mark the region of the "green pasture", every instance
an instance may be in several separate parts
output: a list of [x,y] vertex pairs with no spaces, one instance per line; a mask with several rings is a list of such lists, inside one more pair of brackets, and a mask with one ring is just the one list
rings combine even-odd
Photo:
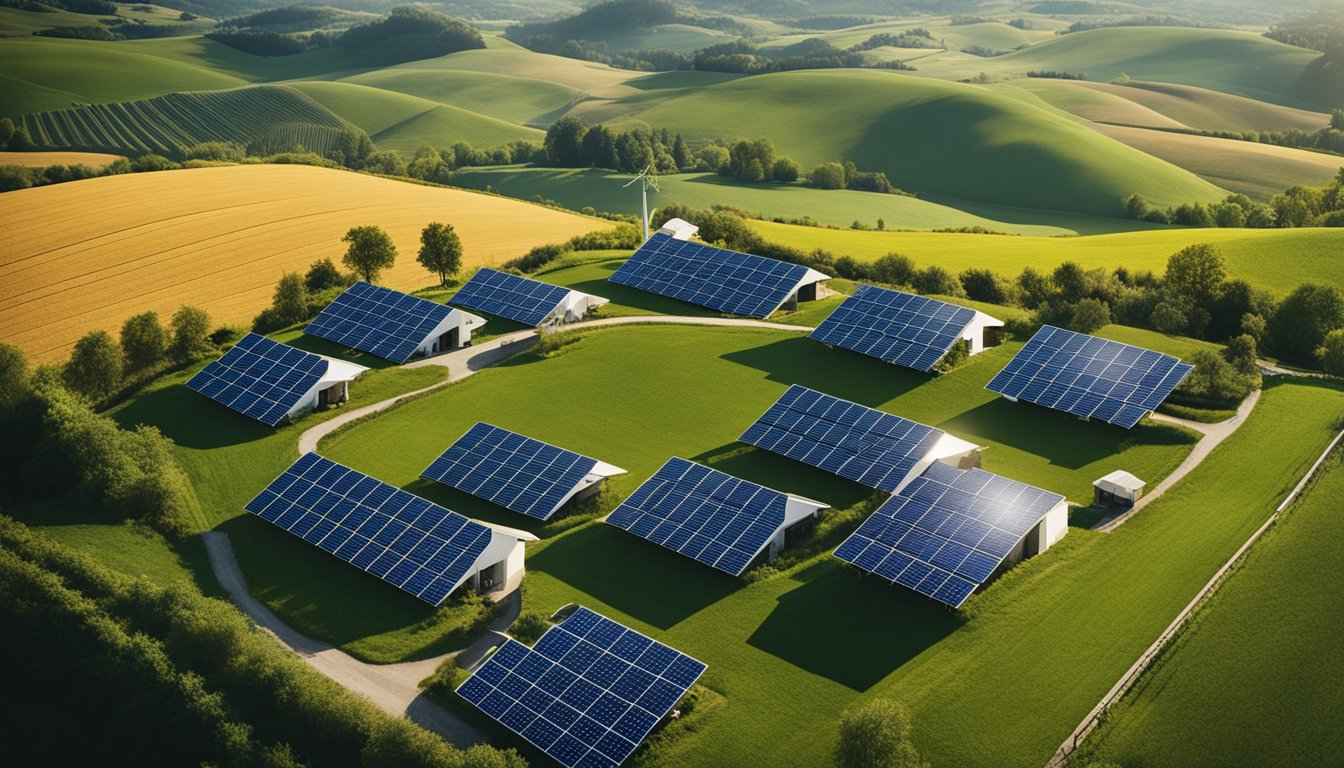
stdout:
[[853,160],[860,168],[884,171],[896,186],[923,196],[1119,217],[1121,199],[1136,191],[1161,204],[1219,199],[1225,192],[1183,170],[1107,138],[1067,116],[976,85],[943,82],[902,73],[865,70],[828,70],[775,73],[725,81],[659,100],[645,99],[622,123],[667,127],[694,140],[748,136],[770,138],[781,152],[809,168],[824,161]]
[[584,93],[578,89],[562,84],[539,79],[480,71],[424,68],[411,63],[371,71],[346,78],[342,82],[371,87],[459,107],[490,117],[521,125],[533,124],[544,126]]
[[1107,762],[1152,766],[1205,766],[1290,764],[1297,766],[1327,766],[1344,752],[1344,646],[1338,642],[1338,618],[1344,614],[1344,596],[1331,579],[1322,578],[1323,569],[1344,561],[1344,530],[1338,522],[1339,500],[1344,493],[1344,472],[1337,453],[1311,487],[1250,553],[1170,649],[1091,738],[1087,753]]
[[1204,242],[1216,244],[1224,255],[1230,277],[1239,278],[1282,295],[1306,281],[1344,285],[1344,230],[1322,228],[1263,230],[1237,229],[1163,229],[1159,230],[1069,238],[1052,238],[940,233],[903,233],[821,229],[755,221],[750,225],[769,240],[808,250],[818,248],[868,261],[892,252],[907,254],[920,265],[938,264],[955,273],[971,267],[990,269],[1014,277],[1026,266],[1047,271],[1070,259],[1088,268],[1123,266],[1131,270],[1150,270],[1161,274],[1170,255],[1191,244]]

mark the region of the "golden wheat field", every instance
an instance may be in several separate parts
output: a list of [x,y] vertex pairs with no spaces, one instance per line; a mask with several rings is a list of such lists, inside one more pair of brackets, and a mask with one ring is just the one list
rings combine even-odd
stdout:
[[437,279],[415,262],[420,230],[432,220],[452,224],[463,238],[466,266],[498,264],[535,246],[611,226],[606,222],[490,195],[418,185],[347,172],[305,166],[253,165],[121,175],[0,194],[0,217],[7,235],[0,244],[0,341],[18,345],[37,363],[62,360],[80,335],[101,328],[116,334],[126,317],[151,309],[165,318],[183,303],[206,308],[216,323],[245,324],[270,302],[275,283],[284,272],[305,270],[312,262],[329,257],[339,265],[345,247],[339,238],[353,225],[378,225],[388,231],[398,247],[398,262],[378,282],[404,291],[432,284]]
[[55,164],[68,165],[80,164],[96,167],[102,167],[120,159],[120,155],[101,153],[69,151],[24,152],[14,151],[0,151],[0,165],[17,165],[33,167],[43,167]]

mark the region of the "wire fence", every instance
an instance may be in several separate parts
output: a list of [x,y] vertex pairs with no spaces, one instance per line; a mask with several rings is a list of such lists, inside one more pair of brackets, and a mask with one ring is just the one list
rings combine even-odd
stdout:
[[1058,768],[1067,764],[1069,758],[1092,731],[1106,719],[1112,706],[1128,691],[1170,644],[1192,615],[1217,588],[1232,569],[1290,505],[1313,478],[1330,455],[1344,440],[1343,429],[1333,439],[1274,512],[1223,565],[1169,625],[1090,712],[1048,761],[1047,768]]

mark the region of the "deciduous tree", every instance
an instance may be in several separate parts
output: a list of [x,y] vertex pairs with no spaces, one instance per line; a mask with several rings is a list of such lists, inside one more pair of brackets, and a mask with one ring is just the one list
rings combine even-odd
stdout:
[[449,277],[461,268],[463,253],[463,246],[460,238],[451,224],[433,222],[423,229],[421,235],[421,245],[416,260],[428,270],[437,274],[441,285],[446,285]]
[[373,225],[352,227],[341,239],[349,245],[342,261],[347,267],[354,271],[359,278],[367,282],[374,282],[383,270],[391,268],[395,262],[397,251],[395,245],[389,235],[380,227]]

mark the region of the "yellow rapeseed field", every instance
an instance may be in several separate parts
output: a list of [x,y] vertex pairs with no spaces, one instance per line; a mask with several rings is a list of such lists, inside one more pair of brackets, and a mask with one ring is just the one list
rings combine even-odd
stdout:
[[126,317],[152,309],[165,320],[183,303],[204,307],[216,323],[245,324],[270,302],[276,282],[285,271],[305,271],[312,262],[329,257],[339,265],[345,249],[340,237],[353,225],[379,225],[389,232],[399,249],[397,264],[378,281],[392,288],[410,290],[433,284],[437,279],[415,262],[421,228],[433,220],[452,224],[463,238],[466,266],[499,264],[536,246],[611,226],[608,222],[484,194],[422,186],[348,172],[306,166],[252,165],[134,174],[88,180],[0,194],[0,341],[18,345],[37,363],[64,360],[75,340],[91,330],[104,329],[116,334]]
[[69,151],[36,151],[32,152],[0,151],[0,165],[17,165],[33,167],[43,167],[55,164],[69,165],[80,164],[96,167],[105,166],[121,158],[120,155],[101,153]]

